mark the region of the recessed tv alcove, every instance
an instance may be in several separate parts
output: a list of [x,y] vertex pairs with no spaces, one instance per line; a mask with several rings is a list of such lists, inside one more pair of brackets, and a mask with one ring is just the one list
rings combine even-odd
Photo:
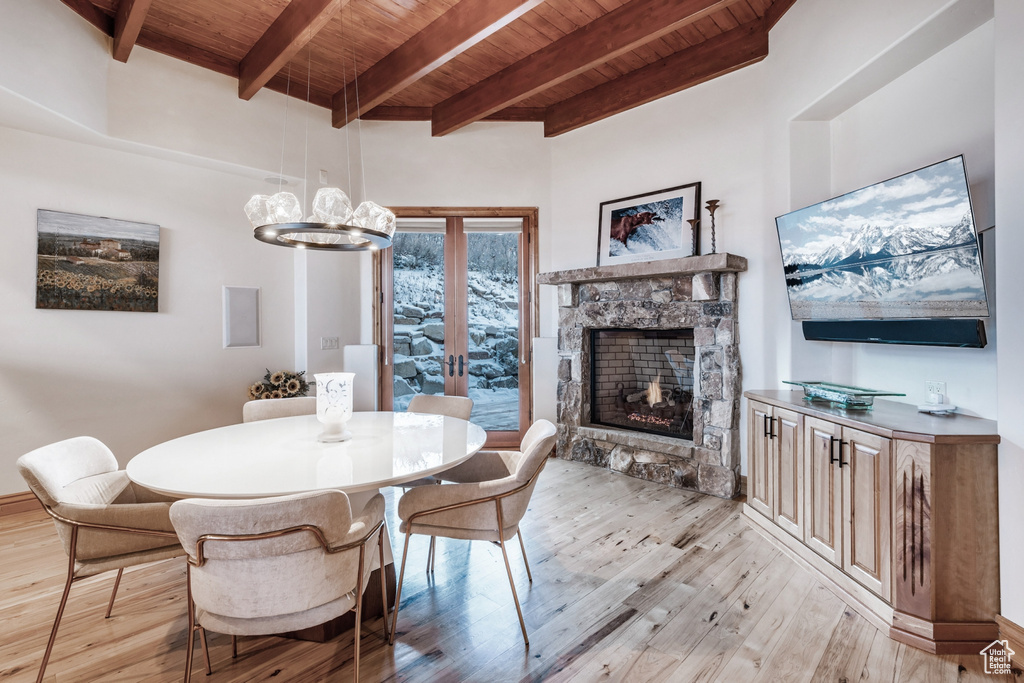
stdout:
[[986,340],[982,319],[989,316],[987,290],[963,155],[945,160],[778,217],[776,221],[792,318],[803,323],[805,338],[815,340],[970,347],[984,347]]

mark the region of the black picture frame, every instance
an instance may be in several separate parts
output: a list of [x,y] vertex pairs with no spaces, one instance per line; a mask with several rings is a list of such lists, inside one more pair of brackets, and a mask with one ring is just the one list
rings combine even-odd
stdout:
[[701,196],[701,182],[694,182],[682,185],[608,201],[600,203],[597,266],[694,256],[700,253],[700,233],[698,223],[695,230],[688,221],[700,218]]

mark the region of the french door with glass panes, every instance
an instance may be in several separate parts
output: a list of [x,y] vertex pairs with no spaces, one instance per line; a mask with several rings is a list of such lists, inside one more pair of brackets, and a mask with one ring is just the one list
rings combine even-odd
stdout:
[[531,422],[531,344],[534,298],[530,290],[533,280],[532,236],[536,223],[536,209],[397,209],[398,227],[391,248],[381,253],[379,337],[383,352],[381,397],[383,410],[404,411],[415,394],[468,395],[474,402],[471,420],[488,431],[487,447],[517,445]]

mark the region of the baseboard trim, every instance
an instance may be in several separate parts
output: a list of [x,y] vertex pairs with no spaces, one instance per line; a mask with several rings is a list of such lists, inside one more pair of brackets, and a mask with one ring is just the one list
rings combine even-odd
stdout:
[[11,494],[0,495],[0,517],[29,511],[42,510],[42,506],[36,497],[28,491]]
[[1001,615],[997,614],[994,619],[999,626],[999,639],[1007,641],[1010,648],[1016,654],[1010,658],[1014,666],[1024,669],[1024,627],[1006,618]]

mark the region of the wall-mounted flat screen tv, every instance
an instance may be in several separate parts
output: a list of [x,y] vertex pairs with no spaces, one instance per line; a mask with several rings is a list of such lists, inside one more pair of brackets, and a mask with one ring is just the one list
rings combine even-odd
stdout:
[[963,157],[958,156],[781,216],[776,221],[793,320],[842,320],[988,317],[989,313],[979,247]]

